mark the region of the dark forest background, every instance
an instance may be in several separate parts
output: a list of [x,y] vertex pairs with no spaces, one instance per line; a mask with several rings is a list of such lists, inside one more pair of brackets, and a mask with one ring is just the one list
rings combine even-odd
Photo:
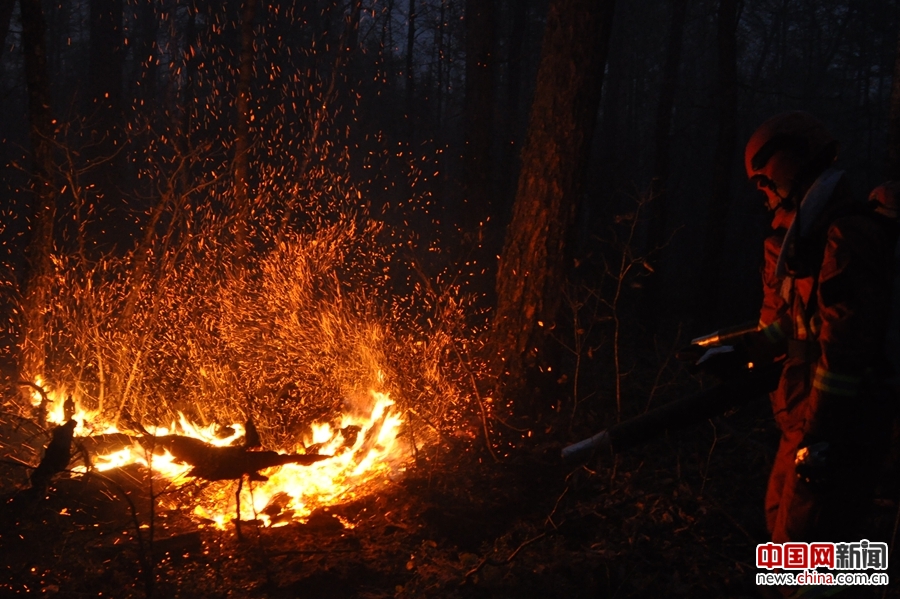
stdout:
[[[350,532],[325,510],[317,521],[257,532],[253,544],[238,545],[227,532],[198,532],[190,521],[182,531],[198,546],[173,568],[156,568],[153,545],[96,552],[97,514],[107,503],[85,499],[81,525],[59,517],[74,503],[63,487],[35,518],[5,535],[6,584],[148,596],[232,596],[252,588],[260,596],[561,596],[570,597],[755,596],[753,549],[767,539],[761,502],[779,434],[763,401],[633,450],[569,470],[560,464],[560,447],[709,383],[672,358],[695,335],[758,317],[763,239],[769,227],[761,193],[746,183],[742,147],[756,127],[773,114],[800,108],[820,117],[842,143],[838,162],[859,197],[888,178],[900,179],[900,5],[894,0],[57,0],[0,0],[0,373],[7,382],[3,405],[27,414],[20,383],[40,375],[111,417],[158,418],[184,410],[198,419],[256,418],[265,440],[296,441],[298,427],[341,410],[347,381],[388,380],[416,453],[402,481],[334,509],[359,525]],[[880,488],[879,539],[898,536],[897,491]]]
[[[407,223],[420,234],[421,247],[442,239],[432,272],[466,271],[466,289],[482,295],[487,314],[496,302],[494,276],[513,210],[550,2],[543,0],[379,0],[324,1],[94,0],[60,3],[4,0],[0,14],[0,99],[1,241],[7,320],[4,357],[14,362],[25,326],[14,306],[27,305],[51,251],[79,252],[93,260],[133,251],[168,223],[182,203],[205,202],[226,219],[237,256],[276,241],[304,218],[298,202],[351,180],[377,215]],[[742,166],[743,143],[764,118],[792,108],[817,114],[841,141],[840,161],[860,195],[887,178],[889,109],[900,9],[891,0],[636,0],[628,2],[556,2],[557,10],[585,10],[598,16],[597,37],[609,36],[608,51],[593,82],[603,81],[586,153],[585,184],[577,190],[574,224],[566,233],[561,292],[554,333],[564,356],[579,358],[593,347],[584,323],[603,325],[617,376],[663,341],[666,347],[713,327],[754,318],[759,300],[760,241],[768,224],[760,196],[746,184]],[[623,338],[636,346],[619,356]],[[412,197],[422,209],[403,208]]]

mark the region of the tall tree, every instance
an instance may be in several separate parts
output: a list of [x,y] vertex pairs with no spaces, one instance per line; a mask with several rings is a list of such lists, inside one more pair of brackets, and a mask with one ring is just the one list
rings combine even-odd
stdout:
[[352,56],[359,45],[359,28],[362,9],[362,0],[352,0],[347,18],[347,40],[345,44],[345,53]]
[[125,57],[123,27],[123,0],[90,0],[90,28],[88,90],[91,140],[85,152],[86,157],[93,167],[87,178],[88,184],[93,185],[98,197],[106,199],[105,210],[113,210],[113,204],[108,199],[121,195],[117,192],[124,182],[123,177],[125,164],[123,151],[123,73]]
[[443,125],[443,112],[445,85],[444,81],[445,61],[444,39],[445,35],[447,0],[440,0],[439,15],[435,34],[436,38],[436,52],[437,56],[436,65],[437,76],[436,91],[436,101],[435,118],[434,122],[436,127],[438,144],[440,145]]
[[495,0],[467,0],[465,7],[466,40],[465,101],[465,151],[464,155],[467,207],[464,212],[467,230],[478,225],[488,213],[487,207],[491,197],[491,143],[493,136],[494,87],[493,82],[493,48],[496,31]]
[[115,118],[121,110],[122,102],[123,67],[125,59],[123,29],[123,0],[90,0],[90,66],[89,71],[90,99],[103,124],[109,123],[109,118]]
[[726,220],[731,200],[731,184],[737,139],[737,110],[738,98],[736,32],[738,21],[738,9],[737,0],[720,0],[717,21],[718,76],[718,129],[713,166],[711,195],[709,199],[708,216],[701,274],[702,279],[698,289],[696,321],[704,327],[713,326],[718,315],[721,277],[721,258],[726,232]]
[[[506,73],[506,101],[505,108],[502,112],[503,142],[500,171],[503,179],[501,196],[506,207],[512,202],[514,189],[513,175],[517,162],[520,145],[520,134],[523,117],[526,110],[523,99],[523,76],[528,16],[533,0],[513,0],[507,9],[511,14],[511,26],[508,42]],[[497,212],[505,213],[505,208]]]
[[31,189],[33,194],[34,218],[27,253],[29,270],[24,283],[24,328],[21,344],[21,359],[19,367],[21,377],[30,380],[45,373],[46,344],[47,336],[45,317],[49,302],[52,279],[52,255],[57,191],[53,182],[53,145],[54,125],[50,102],[50,87],[46,61],[45,23],[40,0],[19,0],[23,34],[23,46],[32,151]]
[[500,261],[497,278],[497,307],[492,330],[502,364],[495,365],[495,372],[503,378],[507,397],[522,390],[527,373],[543,350],[546,334],[555,319],[561,296],[560,290],[564,279],[566,242],[578,201],[582,194],[590,145],[598,110],[615,0],[550,0],[536,84],[513,211]]
[[8,33],[15,0],[0,0],[0,59],[2,59],[6,46],[5,40]]
[[411,138],[415,128],[415,85],[414,62],[415,29],[416,11],[416,0],[409,0],[408,7],[407,38],[406,61],[406,114],[408,121],[408,131]]
[[239,259],[245,256],[250,215],[249,180],[249,162],[250,140],[249,124],[251,120],[250,99],[250,85],[252,77],[254,54],[253,22],[255,17],[257,0],[244,0],[242,5],[241,28],[241,48],[238,78],[236,105],[235,150],[233,166],[235,212],[234,235],[235,250]]
[[654,136],[655,146],[653,173],[651,188],[650,222],[647,237],[647,249],[650,263],[653,267],[653,272],[644,288],[645,292],[643,297],[645,322],[654,329],[659,306],[659,298],[661,250],[665,240],[668,194],[672,117],[681,60],[683,34],[687,11],[688,0],[671,0],[672,15],[666,57],[657,108]]
[[892,85],[890,99],[889,126],[889,137],[888,141],[889,145],[888,162],[888,177],[893,180],[900,181],[900,32],[898,32],[896,56],[894,64]]
[[[143,0],[137,5],[135,29],[136,46],[136,80],[139,87],[136,95],[142,100],[150,104],[155,99],[158,67],[157,37],[159,28],[159,18],[156,12],[156,3],[152,0]],[[188,18],[193,19],[193,6],[189,4],[188,9],[192,15]]]

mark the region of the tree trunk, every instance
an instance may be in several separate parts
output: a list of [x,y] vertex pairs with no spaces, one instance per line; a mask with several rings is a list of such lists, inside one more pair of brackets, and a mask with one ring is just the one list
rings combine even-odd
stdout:
[[250,85],[252,77],[254,53],[253,23],[258,0],[244,0],[242,8],[241,33],[241,49],[238,79],[236,105],[235,152],[233,165],[234,187],[234,240],[236,256],[241,261],[247,252],[247,241],[250,213],[249,184],[249,159],[250,139],[249,124],[251,120],[250,101]]
[[706,237],[701,274],[702,279],[698,289],[699,296],[694,304],[698,308],[694,320],[704,329],[717,324],[720,295],[721,256],[724,244],[727,214],[731,201],[731,179],[737,139],[737,99],[736,31],[738,18],[737,0],[720,0],[719,8],[717,41],[718,49],[719,122],[713,169],[712,185],[709,205]]
[[31,186],[34,197],[34,218],[31,238],[26,251],[29,269],[23,285],[24,309],[24,329],[21,341],[20,379],[30,380],[45,373],[47,331],[45,318],[49,302],[52,282],[52,255],[57,193],[53,183],[53,169],[52,142],[54,127],[50,103],[50,88],[46,62],[45,24],[40,0],[20,0],[22,35],[30,124],[30,135],[32,147],[32,167]]
[[5,40],[8,33],[15,1],[16,0],[0,0],[0,58],[1,60],[6,49],[6,45]]
[[394,0],[387,0],[382,10],[383,13],[378,57],[378,75],[377,79],[384,84],[389,84],[393,69],[388,68],[388,44],[392,37],[392,29]]
[[90,98],[92,102],[92,109],[96,111],[104,125],[114,120],[121,110],[124,56],[122,23],[123,19],[123,0],[90,0]]
[[122,124],[123,116],[123,73],[124,65],[123,0],[90,0],[90,29],[88,87],[88,118],[90,139],[83,153],[91,170],[85,174],[86,184],[93,187],[98,197],[106,201],[111,211],[98,214],[97,225],[100,229],[122,225],[122,215],[116,213],[111,198],[119,197],[127,164],[123,150],[125,141]]
[[615,0],[552,0],[549,7],[536,83],[515,203],[497,275],[497,309],[493,323],[493,334],[501,364],[494,363],[495,373],[500,376],[506,397],[513,397],[525,388],[525,375],[536,363],[544,348],[545,335],[555,320],[565,274],[565,254],[567,237],[578,201],[582,194],[589,150],[599,103]]
[[512,25],[508,43],[506,95],[506,104],[503,112],[504,126],[501,162],[502,190],[501,197],[504,203],[502,209],[495,208],[494,213],[507,214],[507,209],[513,199],[515,181],[514,177],[520,148],[520,134],[523,115],[525,111],[522,86],[522,77],[528,15],[532,0],[514,0],[509,9],[512,13]]
[[362,0],[353,0],[351,3],[347,26],[348,27],[347,40],[345,47],[345,52],[348,56],[352,56],[358,47],[359,43],[359,28],[362,9]]
[[136,96],[148,104],[152,103],[156,97],[156,91],[158,65],[157,52],[157,38],[159,26],[159,19],[155,9],[155,2],[151,0],[143,0],[138,6],[136,30],[137,28],[137,43],[136,75],[135,80],[140,83]]
[[465,152],[464,157],[467,206],[463,212],[463,227],[470,232],[491,213],[488,206],[493,195],[491,191],[491,148],[494,99],[493,86],[493,43],[495,36],[495,0],[467,0],[465,7],[466,43],[465,98],[464,118],[465,122]]
[[663,246],[665,242],[669,176],[672,114],[676,92],[681,58],[683,32],[686,19],[688,0],[672,0],[671,5],[673,10],[666,57],[657,110],[654,139],[655,144],[654,170],[651,185],[650,221],[647,237],[646,252],[653,271],[644,288],[643,307],[644,319],[650,329],[654,329],[659,312],[660,280],[660,265]]
[[443,123],[444,81],[444,34],[446,14],[446,4],[447,0],[440,0],[439,20],[436,33],[437,57],[436,113],[435,126],[438,145],[440,146],[442,142],[441,138],[443,133]]
[[898,33],[897,50],[894,66],[891,93],[890,97],[889,130],[888,178],[895,181],[900,181],[900,33]]
[[406,62],[406,114],[408,122],[408,132],[411,140],[414,133],[415,127],[415,103],[414,49],[415,34],[416,0],[409,0],[408,11],[407,43]]

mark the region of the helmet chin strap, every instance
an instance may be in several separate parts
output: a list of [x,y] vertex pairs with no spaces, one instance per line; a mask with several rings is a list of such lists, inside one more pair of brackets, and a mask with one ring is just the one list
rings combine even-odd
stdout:
[[798,207],[797,196],[798,195],[795,190],[797,185],[792,185],[792,191],[784,198],[778,206],[788,212],[795,211]]
[[797,209],[798,205],[796,189],[799,187],[795,184],[792,184],[790,192],[784,197],[781,196],[776,189],[774,192],[779,199],[779,203],[773,207],[767,202],[766,205],[769,209],[769,213],[773,214],[780,209],[784,210],[786,212],[791,212]]

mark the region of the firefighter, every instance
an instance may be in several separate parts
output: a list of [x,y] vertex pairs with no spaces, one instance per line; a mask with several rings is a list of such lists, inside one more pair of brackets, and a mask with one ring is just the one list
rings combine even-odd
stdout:
[[834,167],[839,145],[823,124],[809,113],[796,111],[777,115],[762,124],[747,142],[744,165],[751,182],[764,192],[772,218],[773,233],[764,242],[763,297],[759,331],[747,335],[743,344],[750,360],[761,361],[785,357],[779,387],[770,396],[781,437],[765,498],[767,526],[774,542],[859,541],[862,521],[871,502],[891,419],[884,415],[890,401],[878,382],[885,372],[884,335],[888,318],[896,228],[864,201],[854,201],[843,172]]

